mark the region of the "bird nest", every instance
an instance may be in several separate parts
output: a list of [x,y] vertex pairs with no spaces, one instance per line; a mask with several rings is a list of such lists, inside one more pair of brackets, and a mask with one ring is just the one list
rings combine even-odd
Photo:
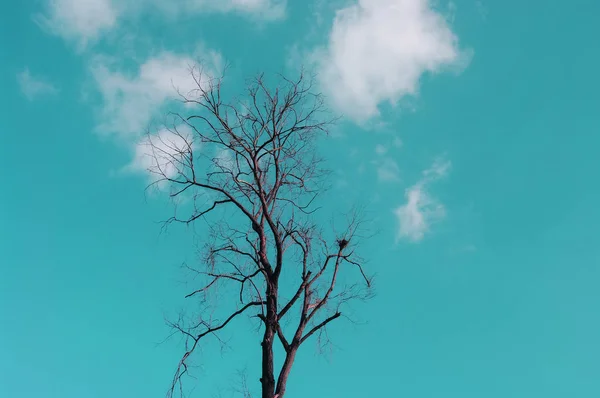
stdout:
[[346,239],[338,239],[337,242],[338,245],[341,251],[343,249],[349,244],[349,241]]

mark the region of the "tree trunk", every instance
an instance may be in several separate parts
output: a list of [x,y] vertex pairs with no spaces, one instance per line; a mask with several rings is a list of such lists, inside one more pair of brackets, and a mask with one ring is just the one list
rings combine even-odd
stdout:
[[273,344],[274,330],[267,325],[261,346],[262,346],[262,375],[261,379],[262,387],[262,398],[273,398],[275,389],[274,368]]
[[269,285],[267,293],[266,318],[265,327],[265,331],[261,345],[262,347],[262,375],[261,379],[262,387],[262,398],[274,398],[275,390],[274,363],[273,345],[277,318],[277,286]]
[[292,347],[287,354],[279,376],[276,388],[277,398],[283,398],[284,394],[285,394],[287,382],[295,357],[297,351],[297,347]]

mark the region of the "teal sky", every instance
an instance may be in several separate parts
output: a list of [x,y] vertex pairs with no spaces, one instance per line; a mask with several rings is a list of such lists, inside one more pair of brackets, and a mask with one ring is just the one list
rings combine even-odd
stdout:
[[[185,291],[180,263],[194,260],[194,245],[201,238],[178,226],[161,235],[158,222],[172,214],[172,206],[162,195],[143,195],[148,179],[136,155],[136,143],[150,122],[168,108],[172,84],[188,85],[184,68],[188,59],[203,59],[211,69],[230,61],[229,91],[241,92],[243,79],[259,71],[293,73],[301,63],[320,74],[319,89],[327,95],[329,108],[346,116],[321,148],[334,173],[327,206],[367,203],[377,235],[362,246],[370,270],[376,273],[377,298],[356,308],[353,317],[366,324],[333,323],[329,333],[336,346],[323,358],[310,343],[298,357],[285,397],[552,398],[600,396],[600,323],[599,166],[600,52],[598,48],[600,4],[596,1],[457,0],[452,2],[417,0],[306,1],[242,0],[135,1],[131,0],[40,0],[0,3],[0,177],[0,398],[163,398],[183,348],[178,339],[157,345],[170,334],[162,318],[179,310]],[[237,370],[247,368],[255,389],[260,340],[239,323],[229,330],[232,348],[221,354],[218,346],[208,346],[197,358],[195,397],[230,396]]]

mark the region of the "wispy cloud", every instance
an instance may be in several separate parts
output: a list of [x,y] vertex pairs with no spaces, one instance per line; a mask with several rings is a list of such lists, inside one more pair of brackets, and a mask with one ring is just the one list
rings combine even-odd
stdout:
[[[158,115],[168,101],[174,99],[177,95],[176,89],[182,93],[186,94],[198,88],[197,83],[192,77],[192,68],[196,63],[197,57],[168,52],[164,52],[143,62],[134,73],[128,73],[118,70],[107,58],[99,58],[92,64],[91,71],[102,99],[100,114],[101,123],[98,128],[100,132],[117,134],[125,138],[130,137],[137,137],[145,132],[154,116]],[[221,68],[221,58],[218,52],[210,50],[204,50],[202,57],[206,61],[199,81],[201,85],[206,84],[210,76]],[[196,76],[199,70],[195,70]]]
[[375,161],[378,180],[384,182],[395,182],[400,181],[400,169],[397,163],[392,159],[388,157],[384,157],[384,158],[376,160]]
[[486,6],[483,1],[476,1],[475,4],[477,12],[480,17],[482,21],[485,21],[487,19],[488,11],[487,7]]
[[383,155],[387,152],[387,148],[383,145],[381,144],[377,144],[375,148],[375,153],[378,155]]
[[211,12],[232,13],[236,13],[264,20],[274,20],[282,18],[285,16],[287,0],[190,0],[175,2],[165,2],[161,0],[154,0],[155,6],[161,7],[176,13],[206,13]]
[[468,58],[459,48],[457,36],[453,33],[445,16],[433,9],[428,0],[359,0],[356,4],[343,8],[336,13],[329,37],[328,45],[313,52],[312,58],[319,69],[322,87],[335,106],[349,117],[360,122],[379,115],[379,105],[385,102],[394,104],[404,96],[417,94],[419,80],[425,72],[433,73],[465,63]]
[[406,190],[405,195],[406,199],[406,203],[396,208],[394,212],[397,218],[399,225],[397,233],[397,240],[407,240],[413,242],[418,242],[422,240],[427,232],[429,232],[431,224],[441,220],[445,217],[446,211],[444,205],[430,195],[428,191],[428,186],[433,182],[447,175],[450,167],[450,162],[438,160],[428,169],[424,171],[422,179]]
[[286,10],[286,0],[177,0],[166,2],[158,0],[47,0],[45,11],[34,16],[34,20],[43,28],[49,32],[75,44],[78,50],[82,51],[108,33],[118,28],[121,21],[130,20],[142,14],[153,13],[168,18],[184,15],[206,13],[235,13],[263,20],[274,20],[284,18]]
[[174,129],[162,129],[155,134],[147,135],[136,143],[133,149],[133,160],[121,170],[127,173],[143,174],[147,176],[150,183],[156,183],[165,178],[174,178],[181,172],[185,172],[187,165],[188,157],[200,146],[193,140],[193,134],[187,126],[180,126]]
[[376,159],[371,162],[376,166],[377,177],[380,182],[396,182],[400,181],[400,169],[396,161],[389,156],[390,149],[399,149],[402,145],[402,141],[395,136],[392,141],[385,144],[376,144],[375,149]]
[[25,97],[32,100],[40,96],[47,95],[52,95],[58,93],[58,89],[54,85],[47,81],[43,78],[38,76],[33,76],[30,72],[28,68],[27,68],[21,72],[17,75],[17,80],[19,84],[21,90]]

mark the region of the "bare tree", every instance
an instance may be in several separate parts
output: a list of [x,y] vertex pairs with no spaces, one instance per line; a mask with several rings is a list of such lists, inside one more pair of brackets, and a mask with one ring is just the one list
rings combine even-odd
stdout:
[[[188,372],[191,357],[205,339],[219,334],[240,316],[247,315],[258,320],[261,333],[261,382],[262,398],[283,398],[297,351],[313,335],[324,335],[327,326],[341,315],[341,306],[351,300],[368,298],[371,284],[355,251],[359,238],[360,220],[352,215],[343,230],[326,234],[315,222],[315,198],[324,191],[328,174],[316,152],[316,140],[327,133],[335,119],[328,118],[321,95],[312,91],[312,79],[302,73],[293,81],[280,75],[274,88],[270,88],[262,74],[248,82],[244,99],[225,100],[222,88],[223,78],[208,77],[201,69],[191,68],[191,75],[195,82],[194,90],[178,94],[184,105],[181,113],[170,113],[165,130],[148,138],[153,161],[150,170],[158,176],[154,184],[170,187],[171,197],[184,197],[193,209],[185,218],[176,214],[165,224],[178,223],[191,224],[200,219],[208,224],[209,235],[203,250],[203,266],[189,268],[203,278],[203,283],[185,297],[197,299],[208,309],[211,305],[228,312],[218,320],[208,310],[194,315],[188,323],[182,318],[170,325],[186,338],[186,350],[177,367],[168,396],[182,392],[182,379]],[[221,286],[225,288],[229,302],[211,300],[211,294]],[[275,360],[276,352],[282,352],[282,358]],[[273,348],[277,340],[283,350]],[[281,362],[281,368],[275,369],[275,362]]]

